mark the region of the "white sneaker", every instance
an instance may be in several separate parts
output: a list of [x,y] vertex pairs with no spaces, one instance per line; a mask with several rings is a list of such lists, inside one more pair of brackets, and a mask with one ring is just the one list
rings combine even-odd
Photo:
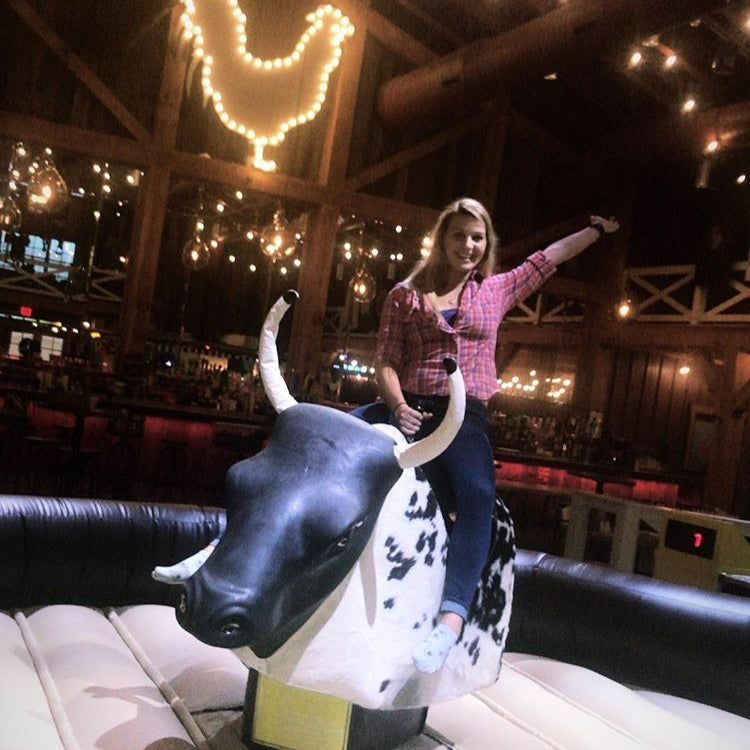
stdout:
[[443,665],[451,648],[457,643],[458,636],[451,628],[440,622],[424,640],[419,643],[412,653],[412,659],[417,669],[421,672],[431,674],[439,670]]

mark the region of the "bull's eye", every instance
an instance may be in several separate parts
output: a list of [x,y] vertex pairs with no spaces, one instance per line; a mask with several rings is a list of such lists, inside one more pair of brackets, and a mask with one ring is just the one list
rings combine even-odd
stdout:
[[183,593],[180,598],[179,605],[179,610],[181,614],[185,614],[187,610],[187,603],[185,594]]
[[227,636],[233,635],[239,631],[240,627],[239,623],[235,622],[228,622],[221,625],[220,629],[223,634]]
[[345,548],[347,545],[349,540],[348,537],[341,537],[343,538],[339,539],[336,545],[339,548]]

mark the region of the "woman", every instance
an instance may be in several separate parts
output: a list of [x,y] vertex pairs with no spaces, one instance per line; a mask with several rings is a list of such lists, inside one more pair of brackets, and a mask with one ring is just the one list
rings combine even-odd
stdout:
[[412,656],[417,669],[427,673],[438,671],[460,634],[490,548],[495,492],[495,476],[493,454],[488,436],[486,403],[498,388],[495,358],[498,327],[507,312],[538,289],[554,273],[556,266],[580,253],[603,235],[617,231],[617,220],[592,216],[590,225],[533,254],[512,271],[494,274],[497,239],[487,210],[476,200],[463,198],[450,204],[440,215],[432,234],[433,248],[404,281],[391,289],[384,306],[377,339],[376,366],[379,392],[384,405],[359,408],[356,414],[374,422],[386,406],[402,433],[420,439],[438,427],[447,406],[447,385],[441,360],[448,355],[456,358],[468,389],[465,421],[453,442],[441,456],[423,467],[445,511],[447,503],[456,514],[450,537],[443,600],[434,630],[417,647]]
[[[393,420],[405,435],[421,438],[437,428],[447,407],[447,388],[442,361],[445,356],[455,357],[462,371],[467,389],[467,408],[463,425],[450,447],[439,457],[423,467],[444,508],[457,511],[451,532],[443,597],[435,628],[417,647],[412,656],[417,669],[431,674],[439,669],[460,634],[489,551],[495,495],[495,477],[493,455],[488,436],[486,402],[498,388],[495,361],[497,330],[506,312],[538,289],[554,272],[556,266],[581,252],[603,235],[618,230],[618,222],[593,216],[589,227],[568,236],[535,253],[514,270],[494,275],[497,239],[487,209],[473,199],[464,198],[453,202],[442,212],[433,231],[433,250],[387,297],[381,318],[376,355],[378,386],[382,402],[354,410],[355,415],[372,422]],[[180,583],[196,571],[214,548],[216,540],[204,550],[174,566],[156,568],[154,578],[171,583]]]

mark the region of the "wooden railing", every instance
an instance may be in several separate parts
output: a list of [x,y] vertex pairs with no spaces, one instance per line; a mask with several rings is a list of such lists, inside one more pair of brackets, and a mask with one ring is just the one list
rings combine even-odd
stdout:
[[[632,317],[643,322],[683,323],[687,324],[750,323],[750,261],[733,263],[725,278],[710,289],[695,284],[695,265],[681,265],[636,267],[625,270],[625,289],[633,310]],[[533,324],[550,323],[581,323],[583,309],[575,302],[550,302],[543,292],[533,296],[513,309],[506,318],[508,322]]]
[[[702,323],[750,323],[750,261],[733,263],[727,276],[714,288],[709,290],[695,284],[695,265],[635,267],[625,270],[625,285],[636,319],[641,321],[695,324]],[[81,296],[117,303],[122,301],[122,288],[127,275],[124,270],[94,268],[89,279],[80,268],[48,262],[44,271],[34,271],[4,261],[0,266],[0,290],[20,290],[69,299]],[[561,324],[582,322],[584,308],[581,303],[571,300],[559,301],[542,292],[517,305],[506,317],[507,322],[534,324],[548,323]],[[350,321],[344,307],[331,307],[326,310],[324,328],[327,335],[345,336],[348,329],[357,329],[356,321]]]

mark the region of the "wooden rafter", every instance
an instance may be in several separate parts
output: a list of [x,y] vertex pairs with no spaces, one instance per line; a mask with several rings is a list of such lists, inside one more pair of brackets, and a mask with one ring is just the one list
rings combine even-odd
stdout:
[[141,141],[147,141],[151,138],[149,132],[101,80],[68,46],[61,38],[25,0],[7,0],[9,5],[37,35],[41,40],[91,92],[97,100],[105,106],[131,135]]
[[468,134],[487,127],[493,119],[492,113],[484,113],[476,117],[471,118],[397,153],[366,169],[347,180],[346,187],[353,190],[360,189],[392,173],[399,171],[414,162],[458,140]]
[[155,149],[150,142],[138,141],[53,122],[39,118],[19,114],[7,111],[0,111],[0,135],[43,144],[55,148],[96,157],[134,166],[148,166],[154,157]]
[[359,0],[336,0],[336,6],[347,14],[356,27],[362,26],[387,48],[396,52],[403,58],[415,66],[419,66],[436,59],[437,55],[424,45],[379,14],[373,11]]
[[398,4],[411,15],[419,19],[437,35],[442,37],[454,47],[460,47],[467,43],[467,39],[437,20],[434,16],[427,12],[412,0],[397,0]]
[[0,135],[35,142],[41,142],[52,147],[112,160],[130,165],[147,167],[158,159],[166,163],[173,173],[191,179],[257,191],[282,199],[296,200],[317,205],[328,203],[340,205],[342,210],[396,224],[417,224],[430,227],[437,216],[438,211],[422,206],[417,206],[355,192],[342,187],[327,187],[312,181],[261,171],[249,166],[177,151],[158,151],[155,146],[39,119],[2,111],[0,115]]

